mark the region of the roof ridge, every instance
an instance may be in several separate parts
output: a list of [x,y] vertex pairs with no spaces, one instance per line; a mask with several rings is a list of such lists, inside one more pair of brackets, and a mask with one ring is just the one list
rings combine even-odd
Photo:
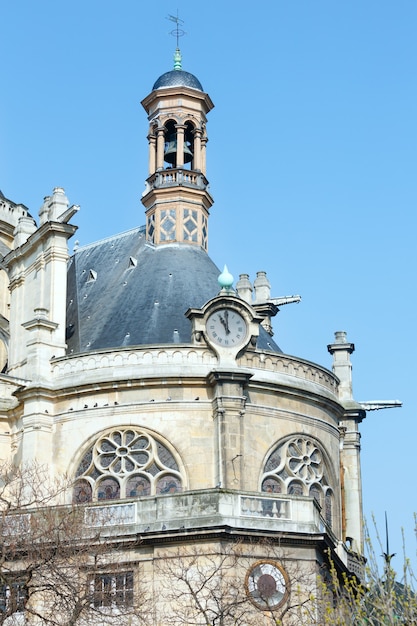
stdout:
[[114,240],[128,235],[135,232],[141,233],[145,233],[146,229],[146,225],[141,225],[143,226],[136,227],[108,237],[103,238],[91,243],[80,246],[77,248],[76,252],[90,248],[100,244]]

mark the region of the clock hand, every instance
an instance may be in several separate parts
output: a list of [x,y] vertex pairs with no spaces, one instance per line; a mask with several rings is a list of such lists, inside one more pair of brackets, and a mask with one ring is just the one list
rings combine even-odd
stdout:
[[219,312],[219,318],[222,325],[225,329],[227,333],[227,325],[225,320]]
[[225,318],[225,322],[226,322],[225,326],[226,334],[230,334],[229,323],[228,324],[229,315],[229,311],[227,310],[226,309],[224,314]]
[[219,312],[219,319],[221,323],[225,330],[226,335],[230,334],[230,331],[228,323],[228,312],[226,309],[224,312],[224,318]]

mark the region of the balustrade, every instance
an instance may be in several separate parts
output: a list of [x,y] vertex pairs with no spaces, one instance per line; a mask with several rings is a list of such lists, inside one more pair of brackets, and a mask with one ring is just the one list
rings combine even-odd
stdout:
[[158,171],[151,176],[148,180],[149,188],[157,188],[175,186],[186,186],[195,187],[199,189],[206,189],[209,183],[202,173],[184,169],[171,168],[173,169],[166,169]]

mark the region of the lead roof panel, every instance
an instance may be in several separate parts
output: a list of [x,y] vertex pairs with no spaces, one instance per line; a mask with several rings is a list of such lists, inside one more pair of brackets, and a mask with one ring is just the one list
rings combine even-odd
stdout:
[[[67,331],[68,353],[74,353],[138,345],[191,343],[191,323],[184,315],[189,307],[199,308],[219,293],[218,278],[220,271],[204,250],[196,246],[172,244],[154,247],[146,243],[144,226],[79,249],[71,257],[68,268]],[[262,327],[257,347],[268,350],[281,351]]]

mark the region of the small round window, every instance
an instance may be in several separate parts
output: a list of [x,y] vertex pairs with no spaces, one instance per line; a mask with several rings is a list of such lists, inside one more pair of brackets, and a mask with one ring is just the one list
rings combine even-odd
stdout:
[[246,576],[246,591],[250,599],[255,606],[262,610],[275,610],[284,604],[288,598],[289,592],[289,581],[288,576],[284,569],[277,562],[266,560],[257,562],[248,572]]

